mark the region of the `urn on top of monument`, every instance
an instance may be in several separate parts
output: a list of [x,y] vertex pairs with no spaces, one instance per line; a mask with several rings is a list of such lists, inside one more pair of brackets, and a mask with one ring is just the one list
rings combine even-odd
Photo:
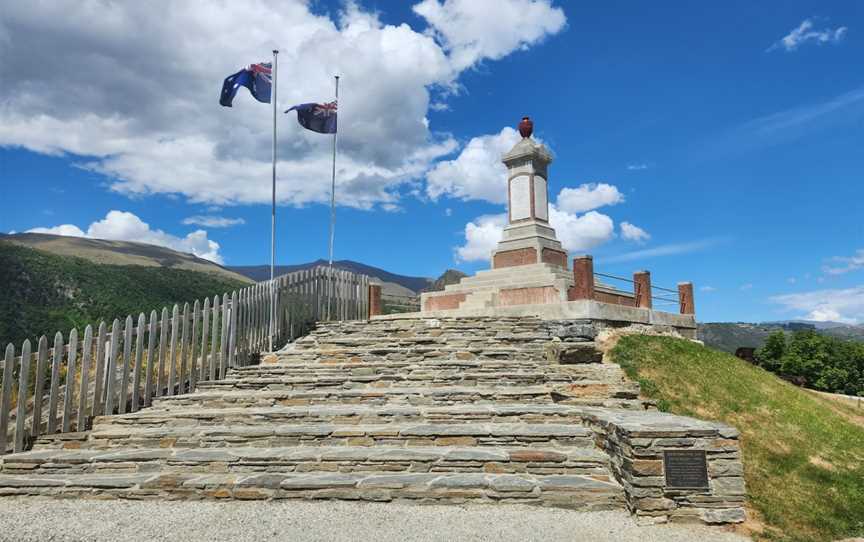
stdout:
[[519,134],[524,138],[530,138],[533,132],[533,122],[528,116],[524,116],[518,126]]

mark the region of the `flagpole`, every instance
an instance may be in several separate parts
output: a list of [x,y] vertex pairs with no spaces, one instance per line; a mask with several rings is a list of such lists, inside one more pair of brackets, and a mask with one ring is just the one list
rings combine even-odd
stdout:
[[337,130],[333,133],[332,148],[332,164],[331,187],[331,199],[329,245],[329,256],[328,267],[330,278],[331,294],[328,303],[328,320],[331,320],[331,308],[333,293],[333,280],[332,273],[335,231],[335,184],[336,162],[337,143],[338,127],[338,108],[339,76],[335,75],[335,99],[337,107],[335,114],[337,115]]
[[278,64],[278,50],[273,49],[272,92],[271,100],[273,108],[272,149],[272,194],[271,217],[271,254],[270,277],[270,301],[271,309],[270,314],[269,337],[269,351],[273,352],[273,346],[276,310],[275,302],[276,292],[274,281],[275,277],[276,221],[276,147],[277,92],[278,80],[277,76]]

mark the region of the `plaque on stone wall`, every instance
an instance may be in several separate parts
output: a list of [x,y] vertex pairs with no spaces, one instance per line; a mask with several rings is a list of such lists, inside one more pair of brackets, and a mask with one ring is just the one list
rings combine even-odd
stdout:
[[666,487],[672,489],[705,489],[709,488],[706,452],[702,450],[668,450],[663,452],[664,458],[664,467]]

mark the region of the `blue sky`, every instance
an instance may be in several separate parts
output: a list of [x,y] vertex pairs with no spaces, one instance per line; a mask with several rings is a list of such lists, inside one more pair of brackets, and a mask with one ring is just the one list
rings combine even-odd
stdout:
[[[655,285],[694,281],[701,321],[803,318],[864,322],[864,187],[864,5],[859,2],[589,3],[534,1],[302,2],[166,3],[161,10],[124,3],[58,2],[38,7],[0,0],[0,72],[7,88],[0,100],[0,187],[6,210],[0,216],[0,232],[48,228],[72,234],[148,241],[184,249],[234,266],[269,262],[270,109],[241,90],[231,110],[217,105],[222,79],[245,64],[267,59],[273,46],[280,47],[279,106],[332,99],[332,74],[340,72],[340,146],[336,258],[357,260],[398,273],[433,276],[454,267],[470,273],[488,267],[488,250],[499,231],[506,189],[498,155],[515,142],[513,128],[523,114],[535,119],[535,133],[556,155],[550,171],[550,194],[560,236],[573,254],[591,252],[598,271],[626,276],[638,269],[651,269]],[[278,261],[291,264],[326,256],[329,188],[329,138],[300,129],[293,116],[280,115]]]

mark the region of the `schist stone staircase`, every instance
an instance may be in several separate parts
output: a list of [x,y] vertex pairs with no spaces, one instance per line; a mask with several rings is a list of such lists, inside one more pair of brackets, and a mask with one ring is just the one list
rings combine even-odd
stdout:
[[[665,518],[685,507],[704,521],[736,521],[743,497],[743,482],[722,498],[669,497],[659,483],[655,439],[685,437],[714,453],[711,465],[725,467],[730,478],[741,479],[735,429],[679,417],[659,435],[639,434],[645,423],[659,416],[615,364],[603,363],[593,341],[598,330],[589,322],[546,322],[530,317],[514,318],[422,318],[325,323],[283,351],[265,357],[260,365],[232,371],[225,380],[199,383],[196,393],[156,399],[152,407],[135,413],[95,418],[92,431],[51,435],[38,440],[32,451],[5,456],[0,474],[0,494],[51,495],[66,497],[204,499],[331,499],[462,503],[471,501],[532,503],[585,510],[629,507],[642,515]],[[639,481],[654,480],[644,488]]]

